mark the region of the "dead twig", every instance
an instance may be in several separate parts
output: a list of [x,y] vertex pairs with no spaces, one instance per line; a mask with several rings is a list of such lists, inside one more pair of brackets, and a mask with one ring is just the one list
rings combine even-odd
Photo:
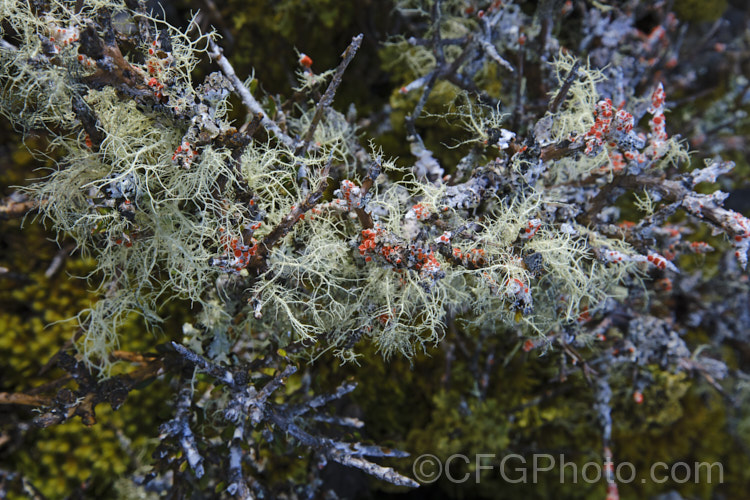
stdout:
[[23,217],[30,212],[37,209],[41,204],[36,200],[30,199],[26,194],[15,192],[1,201],[0,202],[0,219],[6,219]]
[[261,124],[266,130],[274,135],[276,139],[290,149],[294,148],[296,142],[292,138],[282,131],[280,127],[265,114],[261,105],[253,96],[237,75],[228,59],[223,56],[223,51],[213,40],[209,40],[209,56],[218,63],[222,71],[232,84],[236,93],[240,98],[245,106],[252,115],[257,116],[261,114]]
[[316,130],[326,110],[331,106],[337,90],[342,80],[344,72],[356,54],[361,44],[364,34],[360,34],[352,38],[351,43],[341,55],[342,59],[334,75],[325,92],[317,104],[313,117],[309,126],[301,143],[295,151],[295,156],[303,156],[308,149],[313,139]]

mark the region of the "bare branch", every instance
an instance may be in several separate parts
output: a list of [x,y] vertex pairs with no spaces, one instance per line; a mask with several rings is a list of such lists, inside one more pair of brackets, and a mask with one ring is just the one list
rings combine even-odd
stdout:
[[574,82],[578,75],[578,69],[580,66],[580,60],[577,59],[565,79],[561,88],[550,103],[549,108],[550,113],[556,113],[559,107],[565,99],[573,82]]
[[183,382],[183,386],[180,390],[177,399],[177,408],[175,418],[164,424],[160,427],[160,431],[164,434],[178,438],[179,443],[191,468],[192,468],[197,478],[201,478],[204,473],[203,462],[204,460],[197,447],[195,437],[190,427],[191,407],[192,403],[191,396],[192,392],[189,384]]
[[24,217],[28,213],[38,208],[39,204],[36,200],[29,199],[24,193],[15,192],[1,201],[0,202],[0,219],[4,219]]
[[345,70],[356,54],[361,44],[363,37],[363,33],[353,37],[350,44],[341,56],[342,60],[337,68],[335,73],[325,92],[317,104],[313,117],[303,139],[302,143],[295,152],[296,156],[303,156],[311,144],[315,132],[326,109],[330,107],[335,96],[336,91],[342,80]]
[[268,118],[261,105],[252,95],[239,78],[227,58],[223,56],[223,51],[213,40],[209,40],[209,56],[217,62],[225,75],[231,82],[235,90],[250,113],[255,116],[262,113],[261,123],[264,128],[271,133],[282,143],[287,147],[291,149],[295,146],[295,141],[280,129],[278,125]]

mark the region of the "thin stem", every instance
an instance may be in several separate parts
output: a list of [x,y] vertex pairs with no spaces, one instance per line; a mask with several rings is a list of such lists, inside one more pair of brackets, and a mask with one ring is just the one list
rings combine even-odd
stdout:
[[302,156],[308,149],[312,141],[315,132],[324,114],[325,110],[331,106],[337,89],[341,82],[345,71],[347,67],[356,54],[361,44],[364,34],[360,34],[352,38],[352,41],[342,55],[342,59],[332,79],[323,95],[317,105],[311,122],[306,132],[302,143],[295,152],[296,156]]
[[252,95],[237,75],[228,59],[223,56],[223,51],[213,40],[209,40],[209,56],[217,62],[225,75],[231,82],[234,87],[235,91],[251,114],[255,116],[262,113],[261,125],[281,142],[290,149],[294,147],[296,141],[281,130],[281,129],[276,123],[268,118],[261,105]]

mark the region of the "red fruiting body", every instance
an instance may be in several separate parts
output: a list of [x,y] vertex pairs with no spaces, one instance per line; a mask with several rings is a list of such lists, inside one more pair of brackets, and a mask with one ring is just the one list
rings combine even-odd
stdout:
[[308,69],[311,68],[313,62],[311,58],[305,54],[303,53],[300,55],[299,64]]

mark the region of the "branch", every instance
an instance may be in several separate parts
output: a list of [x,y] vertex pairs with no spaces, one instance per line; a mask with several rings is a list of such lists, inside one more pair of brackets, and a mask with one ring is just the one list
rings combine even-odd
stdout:
[[294,147],[295,141],[280,129],[278,125],[267,117],[261,105],[252,95],[239,78],[227,58],[223,56],[223,51],[213,40],[209,40],[209,55],[212,59],[216,60],[225,76],[230,80],[237,94],[251,114],[255,116],[262,113],[261,124],[266,130],[270,132],[281,142],[290,149]]
[[646,188],[656,190],[667,203],[680,203],[684,210],[694,216],[708,221],[721,229],[731,237],[745,237],[745,230],[736,224],[736,219],[740,216],[736,212],[718,206],[710,195],[703,195],[693,192],[678,181],[663,179],[659,177],[636,176],[630,175],[622,178],[620,185],[627,188]]
[[194,352],[186,347],[174,341],[170,344],[183,358],[183,359],[196,366],[201,371],[232,387],[236,386],[235,378],[232,372],[227,369],[214,364]]
[[347,443],[311,435],[295,424],[289,416],[279,412],[271,412],[270,417],[273,423],[288,434],[292,436],[305,446],[319,450],[327,457],[343,465],[358,468],[375,477],[400,486],[419,487],[417,482],[396,472],[391,467],[384,467],[361,457],[366,456],[407,457],[407,453],[396,450],[386,449],[376,446],[363,445],[359,443]]
[[[77,415],[81,417],[84,424],[89,426],[96,423],[95,408],[98,403],[107,402],[116,410],[121,406],[130,391],[141,382],[156,376],[162,368],[161,360],[153,360],[127,374],[120,375],[98,382],[87,372],[83,363],[76,361],[72,356],[59,352],[56,357],[60,366],[71,374],[23,393],[0,393],[0,404],[15,404],[46,408],[43,413],[34,418],[34,424],[43,428],[63,422]],[[80,390],[75,391],[65,388],[56,389],[73,379],[80,385]],[[54,394],[39,395],[38,393],[56,390]]]
[[242,469],[242,462],[245,454],[242,448],[244,441],[244,431],[245,423],[242,422],[235,428],[229,449],[229,455],[228,476],[230,483],[225,491],[239,499],[253,499],[244,477]]
[[189,424],[191,413],[190,411],[192,402],[191,397],[191,389],[189,384],[185,383],[181,389],[180,389],[177,402],[177,409],[175,418],[164,424],[160,427],[160,431],[166,435],[178,437],[179,443],[191,468],[192,468],[197,478],[201,478],[205,472],[202,464],[204,460],[197,448],[195,437],[191,429]]
[[0,201],[0,219],[18,218],[23,217],[28,213],[38,208],[40,204],[35,200],[30,199],[25,194],[18,192],[14,192],[9,196]]
[[357,385],[355,382],[345,382],[338,387],[333,393],[325,394],[317,396],[305,403],[291,407],[291,415],[295,417],[301,416],[310,410],[319,408],[334,400],[340,399],[345,395],[353,391]]
[[578,144],[565,140],[557,144],[553,144],[542,148],[540,158],[542,161],[555,160],[560,159],[564,157],[571,156],[581,151],[585,148],[583,143]]
[[50,396],[42,396],[30,395],[22,393],[16,393],[0,392],[0,404],[13,404],[31,406],[39,407],[40,406],[44,406],[50,403]]
[[552,114],[556,113],[559,107],[565,99],[573,82],[578,75],[577,71],[580,65],[580,59],[576,59],[575,63],[567,75],[561,88],[549,105],[549,110]]
[[295,152],[296,156],[303,156],[311,144],[316,129],[326,109],[331,106],[337,89],[341,82],[345,71],[347,67],[356,54],[361,44],[364,34],[360,34],[352,38],[351,43],[341,55],[342,59],[334,75],[325,92],[316,106],[315,112],[301,144]]

